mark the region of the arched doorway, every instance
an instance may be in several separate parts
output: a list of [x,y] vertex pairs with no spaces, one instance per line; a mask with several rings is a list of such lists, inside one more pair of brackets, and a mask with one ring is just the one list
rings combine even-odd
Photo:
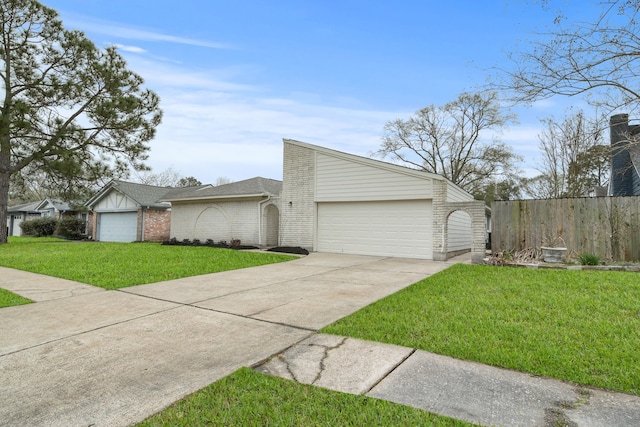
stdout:
[[[443,203],[434,207],[434,260],[445,261],[451,256],[455,255],[455,251],[451,251],[447,245],[452,241],[448,236],[451,233],[456,233],[455,229],[449,227],[455,227],[457,219],[469,217],[471,224],[471,248],[472,262],[477,263],[482,263],[485,253],[487,215],[485,203],[481,201],[468,201],[466,202],[449,202]],[[463,214],[456,214],[456,212],[463,212]],[[455,220],[450,223],[451,218]]]
[[449,215],[447,219],[447,231],[446,235],[447,241],[447,257],[450,258],[471,251],[473,240],[472,219],[468,212],[461,210],[453,210]]
[[265,207],[264,214],[263,232],[264,240],[264,244],[267,246],[279,246],[279,210],[277,206],[273,204],[270,204]]

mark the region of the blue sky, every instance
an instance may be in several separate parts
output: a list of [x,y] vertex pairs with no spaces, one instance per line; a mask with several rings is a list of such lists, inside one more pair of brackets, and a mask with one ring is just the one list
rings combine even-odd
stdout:
[[[211,184],[221,175],[235,181],[258,176],[282,179],[282,138],[295,139],[366,157],[378,148],[386,121],[407,117],[426,105],[441,105],[457,98],[460,93],[480,88],[496,67],[508,67],[507,53],[525,47],[537,34],[550,27],[556,11],[562,9],[571,20],[584,18],[575,13],[596,13],[590,2],[550,1],[546,9],[536,2],[520,1],[333,1],[110,0],[106,1],[72,0],[43,0],[44,4],[57,10],[67,28],[79,28],[100,47],[116,44],[132,69],[144,78],[147,86],[160,95],[164,118],[151,145],[149,164],[157,174],[168,168]],[[554,99],[516,110],[520,122],[506,129],[500,138],[525,157],[526,174],[533,174],[538,152],[539,119],[554,113],[559,119],[567,106],[581,102],[575,99]]]

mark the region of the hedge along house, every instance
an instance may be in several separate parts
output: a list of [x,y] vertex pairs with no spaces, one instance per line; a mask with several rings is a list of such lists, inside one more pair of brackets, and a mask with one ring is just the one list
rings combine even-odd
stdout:
[[486,222],[484,202],[474,200],[472,196],[441,176],[292,140],[284,139],[282,207],[280,226],[281,235],[280,244],[284,246],[300,246],[312,251],[442,260],[461,253],[471,251],[474,262],[481,262],[485,254]]
[[259,177],[218,186],[209,186],[167,195],[163,200],[172,204],[170,236],[180,241],[186,239],[192,240],[197,239],[204,243],[207,240],[231,242],[236,239],[244,245],[252,245],[261,247],[278,246],[279,241],[281,181]]
[[93,240],[112,242],[161,241],[168,240],[171,220],[171,204],[160,199],[172,191],[184,191],[184,189],[154,186],[113,180],[104,187],[85,204],[89,210],[88,234]]

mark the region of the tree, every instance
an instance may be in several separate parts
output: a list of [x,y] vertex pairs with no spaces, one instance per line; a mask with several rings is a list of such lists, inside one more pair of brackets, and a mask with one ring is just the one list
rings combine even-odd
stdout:
[[[146,143],[151,140],[160,121],[159,99],[155,93],[142,87],[142,78],[126,68],[126,63],[113,46],[101,51],[82,32],[65,30],[55,11],[34,0],[4,0],[0,4],[0,161],[0,224],[6,224],[7,208],[10,181],[13,175],[28,170],[37,170],[64,183],[70,191],[84,184],[119,173],[124,173],[130,166],[143,170],[149,148]],[[7,241],[6,228],[0,225],[0,244]]]
[[514,101],[531,102],[559,95],[571,96],[588,94],[593,103],[605,107],[608,112],[621,108],[632,109],[639,106],[640,96],[640,68],[638,64],[640,57],[640,0],[611,0],[600,2],[601,10],[597,19],[590,23],[578,22],[565,26],[566,18],[561,14],[555,19],[555,26],[552,30],[533,43],[529,51],[517,52],[511,55],[515,69],[507,72],[508,80],[503,88],[515,90]]
[[598,119],[587,119],[582,110],[569,110],[561,122],[551,117],[541,120],[546,127],[538,136],[542,159],[539,169],[542,175],[528,181],[529,193],[538,198],[580,197],[586,196],[597,186],[605,186],[608,182],[610,163],[610,150],[603,140],[603,127]]
[[514,200],[520,198],[522,195],[522,185],[519,179],[512,177],[504,180],[496,181],[490,181],[473,192],[474,198],[477,200],[483,200],[487,206],[491,206],[491,202],[498,200]]
[[233,182],[231,179],[225,176],[219,176],[216,180],[214,186],[218,186],[228,184]]
[[510,115],[502,113],[495,93],[469,94],[464,92],[456,100],[439,107],[432,105],[421,109],[407,120],[397,119],[386,123],[381,146],[375,154],[383,158],[388,157],[409,166],[444,176],[464,189],[472,193],[493,179],[504,178],[512,175],[520,158],[513,152],[512,148],[496,141],[487,142],[483,136],[492,131],[499,131],[515,118]]
[[191,177],[182,178],[177,182],[177,186],[180,187],[184,187],[199,186],[203,184],[199,181],[199,180],[194,177],[190,176]]
[[136,181],[141,184],[164,187],[173,187],[178,186],[178,182],[182,179],[181,173],[177,171],[170,167],[165,170],[161,172],[157,173],[153,173],[150,171],[145,171],[136,174]]

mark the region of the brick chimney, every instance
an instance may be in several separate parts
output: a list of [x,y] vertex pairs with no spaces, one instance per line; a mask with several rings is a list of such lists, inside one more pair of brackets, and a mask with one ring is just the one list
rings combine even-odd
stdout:
[[612,150],[611,159],[611,195],[616,196],[623,196],[632,195],[632,177],[633,169],[630,154],[628,150],[629,142],[629,136],[637,131],[637,126],[629,126],[629,118],[628,114],[618,114],[610,117],[610,142]]

